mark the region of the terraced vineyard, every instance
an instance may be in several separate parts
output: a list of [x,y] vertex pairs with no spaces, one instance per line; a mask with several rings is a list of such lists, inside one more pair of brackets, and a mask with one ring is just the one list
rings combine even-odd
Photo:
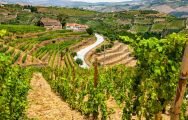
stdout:
[[90,59],[90,61],[92,64],[95,60],[96,57],[97,59],[100,64],[101,65],[108,66],[112,66],[122,64],[128,66],[132,66],[132,67],[136,65],[136,61],[134,57],[132,56],[131,55],[132,51],[129,47],[129,46],[119,42],[115,41],[114,46],[111,48],[109,48],[102,52],[93,54],[92,55]]
[[14,48],[13,47],[1,44],[0,45],[1,46],[0,51],[2,53],[6,53],[4,54],[8,55],[12,57],[12,63],[15,64],[24,65],[22,66],[29,65],[40,65],[44,64],[42,61],[30,55],[25,52],[18,49]]
[[[11,56],[14,64],[18,64],[24,66],[40,66],[47,65],[52,67],[53,68],[60,67],[64,66],[65,67],[69,66],[65,63],[71,62],[72,67],[74,62],[70,60],[72,59],[72,56],[68,53],[72,53],[86,46],[95,42],[95,37],[89,35],[85,32],[74,32],[67,30],[56,30],[58,31],[53,31],[34,33],[28,33],[21,35],[19,34],[12,38],[12,36],[11,35],[8,39],[10,40],[4,40],[3,44],[2,42],[0,52],[4,53]],[[7,45],[3,45],[4,42]],[[68,62],[64,61],[68,59]]]
[[[27,13],[21,5],[5,5],[6,11],[0,9],[0,12],[8,12],[8,14],[16,14],[11,20],[2,20],[5,22],[0,25],[0,120],[8,119],[12,120],[33,119],[26,115],[27,114],[38,119],[43,118],[62,119],[66,118],[74,120],[76,119],[74,112],[78,113],[81,118],[88,120],[95,120],[99,119],[104,120],[129,120],[134,119],[159,120],[163,119],[168,120],[171,112],[182,118],[187,118],[186,102],[182,104],[181,112],[172,104],[177,86],[177,98],[186,101],[183,95],[178,91],[182,87],[185,91],[187,75],[183,74],[187,72],[187,35],[183,33],[170,33],[182,31],[185,27],[185,19],[181,19],[154,11],[136,10],[108,13],[101,13],[83,10],[53,7],[33,7],[39,10],[33,11]],[[62,30],[47,31],[44,27],[37,27],[40,17],[47,17],[57,19],[63,23],[74,22],[89,25],[90,28],[86,30],[88,32],[79,32],[62,29]],[[91,67],[87,69],[83,69],[81,64],[86,63]],[[27,100],[32,110],[27,111]],[[182,59],[184,48],[185,50],[182,67],[183,71],[181,69]],[[33,92],[27,97],[31,85]],[[90,32],[101,34],[95,37]],[[68,118],[63,111],[68,109]],[[177,85],[180,75],[180,71],[182,71],[179,83],[180,87]],[[173,112],[169,106],[172,106]]]

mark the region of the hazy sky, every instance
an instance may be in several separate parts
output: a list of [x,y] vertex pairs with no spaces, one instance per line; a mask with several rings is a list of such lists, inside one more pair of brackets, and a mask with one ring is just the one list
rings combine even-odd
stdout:
[[90,2],[117,2],[128,1],[132,1],[130,0],[71,0],[73,1],[77,1]]

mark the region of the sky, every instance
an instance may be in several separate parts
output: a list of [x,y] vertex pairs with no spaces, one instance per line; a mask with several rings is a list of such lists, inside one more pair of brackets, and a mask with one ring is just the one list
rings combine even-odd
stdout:
[[130,0],[73,0],[71,1],[76,1],[89,2],[95,3],[96,2],[119,2],[128,1],[132,1]]
[[[64,1],[78,1],[91,3],[102,2],[118,2],[129,1],[133,1],[131,0],[58,0],[63,2]],[[55,0],[0,0],[1,3],[1,1],[5,2],[18,1],[23,2],[36,1],[57,1]]]

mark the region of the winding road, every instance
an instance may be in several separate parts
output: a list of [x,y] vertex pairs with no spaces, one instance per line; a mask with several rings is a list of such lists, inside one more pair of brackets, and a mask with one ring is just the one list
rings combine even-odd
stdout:
[[77,56],[74,57],[75,61],[78,57],[79,58],[83,61],[83,65],[82,65],[79,67],[85,68],[89,68],[89,67],[85,61],[85,57],[88,52],[99,45],[104,41],[104,37],[98,34],[95,34],[95,35],[97,39],[97,41],[93,44],[77,52]]

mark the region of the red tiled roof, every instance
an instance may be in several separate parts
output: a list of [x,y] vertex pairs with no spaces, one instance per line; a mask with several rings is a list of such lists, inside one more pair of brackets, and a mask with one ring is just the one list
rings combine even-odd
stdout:
[[66,26],[71,26],[75,27],[78,26],[83,28],[87,28],[88,26],[89,25],[85,25],[74,23],[67,23]]

